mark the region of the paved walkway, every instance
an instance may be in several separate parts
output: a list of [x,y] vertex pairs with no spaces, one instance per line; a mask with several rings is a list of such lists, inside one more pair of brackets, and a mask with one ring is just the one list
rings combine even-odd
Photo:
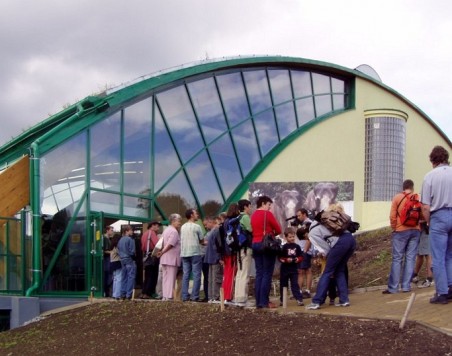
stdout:
[[[324,314],[350,316],[366,318],[388,319],[401,321],[405,313],[410,298],[412,293],[403,293],[383,295],[380,290],[361,292],[350,294],[351,307],[339,307],[324,305],[318,310],[307,310],[303,307],[296,306],[295,301],[290,300],[287,309],[289,311],[313,314]],[[446,305],[430,304],[429,300],[432,296],[434,292],[434,287],[412,290],[415,294],[415,299],[407,320],[415,321],[441,331],[452,336],[452,302]],[[306,299],[304,304],[308,304],[312,300]]]

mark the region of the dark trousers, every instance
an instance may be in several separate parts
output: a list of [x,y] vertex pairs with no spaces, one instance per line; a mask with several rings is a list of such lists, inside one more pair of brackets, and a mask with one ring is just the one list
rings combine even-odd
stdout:
[[271,288],[273,274],[276,258],[275,256],[264,253],[262,247],[262,243],[253,243],[252,247],[253,253],[253,258],[255,262],[256,273],[255,282],[255,288],[256,308],[267,308],[269,303],[269,296]]
[[288,283],[290,279],[291,290],[293,295],[298,302],[303,300],[298,282],[298,270],[296,269],[296,265],[294,265],[295,269],[288,268],[282,263],[280,274],[280,301],[283,302],[283,288],[288,287]]
[[149,265],[150,266],[145,266],[144,270],[145,274],[142,291],[142,294],[145,294],[149,296],[156,293],[156,287],[158,278],[159,270],[159,262],[158,264],[153,266]]
[[207,302],[209,299],[209,292],[208,294],[209,286],[209,264],[204,262],[203,263],[202,267],[203,281],[204,298]]
[[104,295],[105,297],[109,297],[113,294],[111,293],[111,289],[113,282],[112,274],[110,270],[110,256],[108,255],[109,256],[104,256],[103,261],[103,285]]

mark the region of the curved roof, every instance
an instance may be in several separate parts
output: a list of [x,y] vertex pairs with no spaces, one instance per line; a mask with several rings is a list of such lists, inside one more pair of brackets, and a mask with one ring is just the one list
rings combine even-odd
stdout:
[[[442,137],[451,142],[438,126],[421,110],[417,106],[388,86],[359,71],[350,69],[330,63],[307,59],[281,56],[256,56],[254,57],[238,57],[204,61],[164,71],[157,72],[151,75],[141,77],[130,83],[98,94],[94,96],[90,96],[35,125],[9,142],[0,147],[0,167],[8,164],[24,154],[27,154],[31,143],[38,139],[43,140],[59,129],[63,129],[69,126],[68,121],[73,122],[87,116],[101,112],[107,109],[122,105],[126,102],[137,100],[145,92],[170,85],[176,81],[184,80],[193,76],[220,70],[259,65],[286,65],[319,71],[324,71],[352,78],[359,77],[372,82],[397,96],[421,114],[435,129]],[[62,139],[66,138],[64,134]]]

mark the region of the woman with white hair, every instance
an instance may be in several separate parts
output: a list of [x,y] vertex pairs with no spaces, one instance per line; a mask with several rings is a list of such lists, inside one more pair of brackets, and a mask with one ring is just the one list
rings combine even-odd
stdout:
[[160,258],[160,264],[162,267],[162,300],[174,300],[173,291],[175,286],[178,269],[181,264],[181,248],[179,231],[181,226],[181,216],[178,214],[171,214],[169,217],[169,221],[170,225],[162,232],[163,248],[158,254]]

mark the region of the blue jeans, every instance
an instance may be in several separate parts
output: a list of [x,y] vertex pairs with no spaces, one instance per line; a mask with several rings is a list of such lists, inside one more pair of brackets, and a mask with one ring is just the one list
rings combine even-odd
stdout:
[[432,268],[435,281],[436,291],[437,294],[448,294],[448,287],[452,287],[452,208],[443,208],[432,213],[430,220],[430,244],[432,256]]
[[252,246],[253,254],[253,258],[255,262],[256,273],[255,284],[255,288],[256,308],[264,308],[268,307],[269,301],[269,296],[271,288],[272,280],[276,257],[272,255],[265,254],[262,249],[262,243],[253,243]]
[[411,280],[415,265],[415,262],[418,249],[420,235],[420,231],[415,229],[410,229],[405,231],[395,232],[392,233],[392,261],[390,275],[388,281],[388,291],[392,293],[397,293],[399,290],[399,284],[401,279],[401,287],[402,291],[407,292],[411,290]]
[[347,262],[352,255],[356,247],[356,242],[351,233],[344,233],[338,240],[336,244],[331,249],[326,260],[326,265],[318,283],[316,293],[312,300],[313,303],[320,304],[324,304],[328,293],[331,277],[335,276],[339,297],[339,302],[342,303],[349,302],[348,293],[348,285],[346,276]]
[[186,257],[182,257],[183,276],[182,283],[182,300],[184,301],[188,300],[190,296],[188,291],[189,289],[189,285],[190,275],[193,274],[193,284],[191,296],[191,300],[198,300],[201,282],[202,265],[203,255],[195,255],[197,256]]
[[121,284],[122,276],[122,268],[120,268],[113,271],[113,286],[112,297],[115,298],[120,298],[121,296],[121,292],[122,282]]
[[133,261],[132,263],[128,263],[124,265],[122,265],[121,274],[121,297],[131,298],[132,296],[135,284],[136,272],[137,266],[136,268],[136,263]]

